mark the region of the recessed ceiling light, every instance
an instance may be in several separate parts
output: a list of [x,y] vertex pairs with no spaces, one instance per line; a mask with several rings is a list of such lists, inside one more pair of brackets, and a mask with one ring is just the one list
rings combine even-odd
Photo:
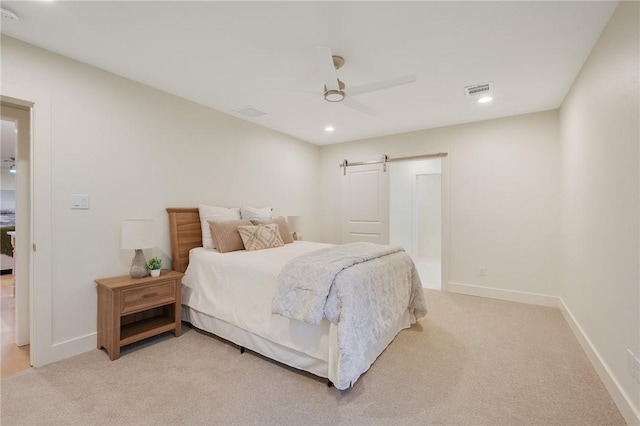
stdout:
[[324,130],[327,132],[333,132],[335,130],[334,127],[330,126],[326,126]]
[[480,103],[487,103],[492,101],[494,99],[490,96],[485,96],[478,99],[479,104]]

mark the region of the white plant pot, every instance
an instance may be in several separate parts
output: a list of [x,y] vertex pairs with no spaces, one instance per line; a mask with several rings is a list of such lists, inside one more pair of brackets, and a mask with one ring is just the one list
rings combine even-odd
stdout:
[[160,275],[161,270],[159,269],[155,269],[157,270],[150,270],[150,276],[153,277],[159,277]]

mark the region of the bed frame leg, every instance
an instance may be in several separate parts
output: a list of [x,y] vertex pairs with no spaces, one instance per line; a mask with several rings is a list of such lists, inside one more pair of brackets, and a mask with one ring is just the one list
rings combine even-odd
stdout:
[[243,354],[244,354],[245,350],[245,349],[242,345],[240,348],[240,353]]
[[333,387],[333,382],[332,384],[331,380],[327,379],[327,387],[329,388]]

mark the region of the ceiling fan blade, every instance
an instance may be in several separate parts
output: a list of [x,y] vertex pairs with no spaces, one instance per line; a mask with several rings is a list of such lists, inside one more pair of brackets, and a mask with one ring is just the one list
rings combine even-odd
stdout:
[[377,115],[377,111],[374,110],[354,99],[349,97],[345,97],[340,103],[344,105],[356,110],[369,115]]
[[340,90],[336,70],[334,65],[333,60],[332,54],[330,49],[326,47],[318,47],[317,52],[320,63],[320,69],[322,73],[324,82],[328,90]]
[[343,90],[348,96],[354,96],[384,89],[406,84],[416,82],[416,74],[411,74],[377,82],[354,87]]

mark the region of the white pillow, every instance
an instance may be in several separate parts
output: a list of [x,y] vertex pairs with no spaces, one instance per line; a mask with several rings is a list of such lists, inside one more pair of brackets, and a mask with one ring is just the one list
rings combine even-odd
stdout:
[[215,248],[211,235],[208,220],[222,221],[235,220],[240,220],[240,208],[228,208],[204,205],[200,204],[199,207],[199,212],[201,224],[203,248],[208,249]]
[[240,208],[240,214],[242,219],[251,220],[257,220],[272,219],[272,211],[271,207],[258,208],[245,206]]

